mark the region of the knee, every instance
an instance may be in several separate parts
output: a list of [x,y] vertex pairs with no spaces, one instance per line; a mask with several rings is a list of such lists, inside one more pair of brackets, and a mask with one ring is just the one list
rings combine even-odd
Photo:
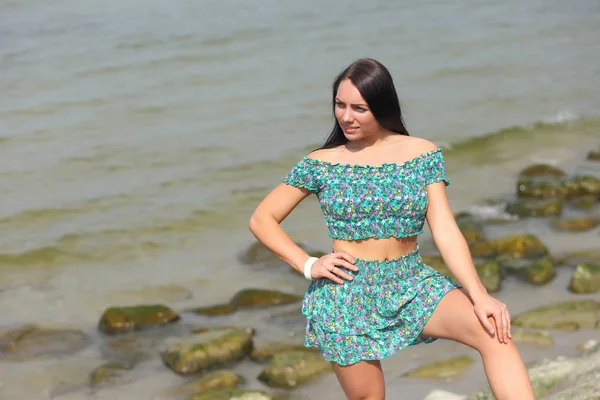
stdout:
[[364,396],[352,397],[348,400],[385,400],[385,396],[377,395],[368,395]]

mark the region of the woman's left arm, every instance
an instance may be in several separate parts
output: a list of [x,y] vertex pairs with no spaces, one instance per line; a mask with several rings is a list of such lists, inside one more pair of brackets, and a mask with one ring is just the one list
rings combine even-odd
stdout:
[[427,185],[429,203],[426,217],[433,236],[434,241],[444,261],[456,279],[468,293],[474,305],[474,311],[482,324],[492,335],[496,332],[488,318],[492,317],[498,330],[497,337],[500,342],[507,343],[512,337],[510,330],[510,316],[505,304],[489,296],[476,271],[468,245],[456,222],[449,203],[445,186],[443,182],[438,182]]

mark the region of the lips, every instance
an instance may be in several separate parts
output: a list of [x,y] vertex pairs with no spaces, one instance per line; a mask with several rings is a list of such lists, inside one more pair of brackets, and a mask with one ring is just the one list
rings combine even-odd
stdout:
[[358,127],[351,126],[345,125],[343,125],[343,129],[348,132],[353,132],[359,129],[358,128]]

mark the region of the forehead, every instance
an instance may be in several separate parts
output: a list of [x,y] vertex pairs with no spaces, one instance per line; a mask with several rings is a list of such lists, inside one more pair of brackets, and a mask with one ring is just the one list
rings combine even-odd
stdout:
[[359,91],[349,79],[344,79],[339,85],[337,92],[337,97],[344,102],[349,103],[356,104],[361,103],[366,104],[366,103]]

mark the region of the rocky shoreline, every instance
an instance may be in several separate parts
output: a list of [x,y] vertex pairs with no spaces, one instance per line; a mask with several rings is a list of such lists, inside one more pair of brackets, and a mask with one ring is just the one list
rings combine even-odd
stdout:
[[[110,307],[100,316],[97,328],[103,362],[88,372],[87,387],[98,390],[131,382],[139,365],[146,361],[159,359],[163,367],[182,379],[180,383],[156,394],[162,399],[210,400],[261,400],[293,398],[294,390],[332,372],[331,367],[317,352],[294,343],[277,343],[270,346],[256,345],[262,326],[219,326],[219,317],[273,307],[300,304],[302,297],[295,294],[257,288],[248,288],[238,292],[226,304],[210,304],[177,311],[164,304],[147,304],[131,307]],[[503,278],[513,275],[534,287],[547,284],[555,278],[557,269],[572,269],[570,282],[564,289],[578,295],[600,294],[600,248],[554,254],[537,235],[520,232],[489,240],[486,231],[492,227],[528,218],[544,219],[552,229],[572,233],[592,231],[600,225],[600,178],[591,176],[570,176],[554,166],[537,164],[524,169],[517,178],[515,196],[506,207],[507,219],[484,219],[468,213],[457,213],[456,219],[471,249],[479,273],[489,293],[501,291]],[[580,344],[580,354],[575,357],[544,360],[528,368],[539,398],[591,400],[600,398],[600,346],[595,340]],[[584,297],[575,300],[556,302],[513,316],[514,340],[524,346],[552,347],[552,331],[570,332],[589,329],[591,339],[600,338],[600,301]],[[0,330],[0,363],[18,363],[48,359],[65,359],[91,346],[97,340],[81,330],[48,328],[31,324]],[[473,365],[472,359],[462,356],[438,361],[406,372],[404,376],[439,378],[459,376]],[[257,242],[240,256],[242,263],[259,268],[279,268],[282,263]],[[462,399],[494,399],[488,389],[484,388],[472,394],[455,394],[436,390],[428,396],[427,400]],[[262,366],[253,383],[244,380],[235,368],[243,359]],[[444,274],[452,275],[438,254],[424,254],[425,262]],[[205,321],[215,321],[214,326],[196,326],[190,316],[202,316]],[[299,308],[280,315],[301,321]],[[597,162],[599,151],[589,153],[586,162]],[[82,385],[67,389],[61,388],[57,391],[80,390]],[[320,251],[307,248],[310,254],[320,256]]]

